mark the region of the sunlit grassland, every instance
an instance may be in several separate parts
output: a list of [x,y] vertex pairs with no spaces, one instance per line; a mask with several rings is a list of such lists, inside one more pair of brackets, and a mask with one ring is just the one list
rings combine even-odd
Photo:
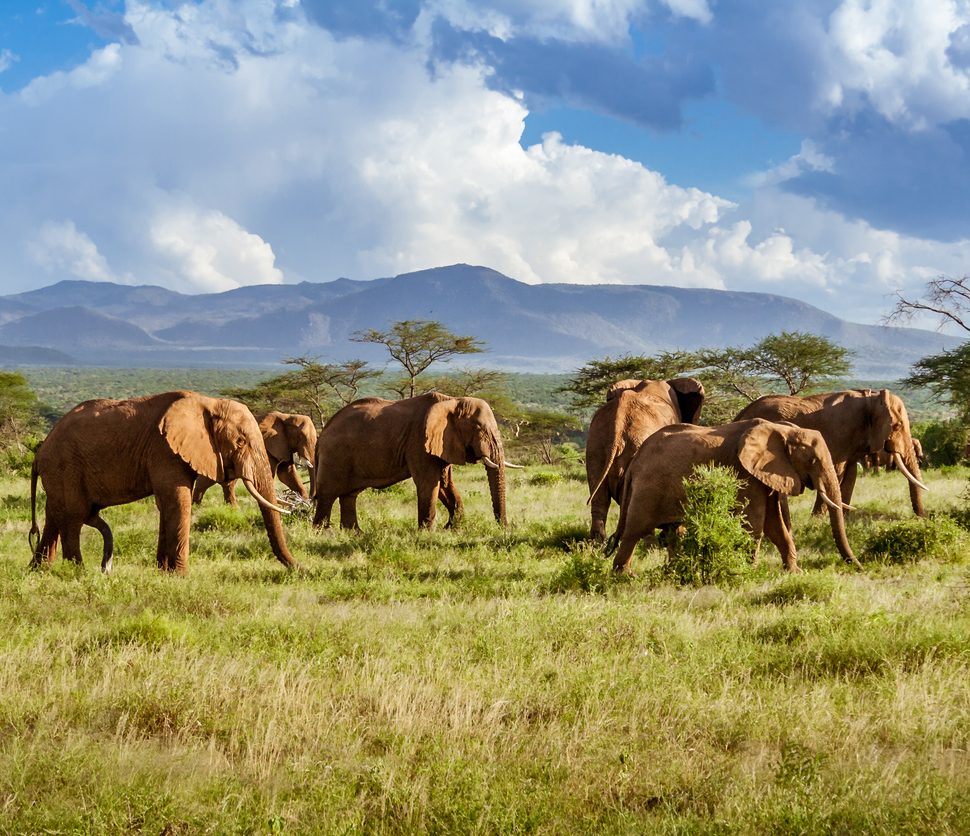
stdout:
[[[287,534],[304,572],[289,575],[272,559],[252,501],[241,495],[239,513],[226,508],[215,489],[196,513],[188,578],[164,577],[153,568],[157,516],[151,500],[104,512],[117,537],[113,577],[99,575],[100,535],[84,533],[85,566],[79,571],[60,560],[51,571],[27,573],[28,484],[22,479],[0,481],[0,832],[327,832],[366,831],[713,832],[969,832],[970,822],[970,574],[962,546],[947,558],[902,565],[867,563],[865,573],[853,572],[838,559],[826,521],[809,519],[810,494],[794,502],[794,528],[804,575],[786,576],[770,543],[748,581],[734,588],[677,589],[651,580],[660,552],[638,552],[635,579],[609,583],[603,593],[556,592],[570,555],[590,559],[585,481],[565,471],[537,479],[535,468],[509,474],[510,529],[503,533],[491,519],[481,467],[456,472],[468,508],[459,531],[418,532],[411,485],[360,496],[361,534],[313,530],[305,516],[287,519]],[[895,473],[860,479],[848,530],[857,554],[880,524],[911,515],[904,480]],[[929,510],[963,507],[968,472],[930,473]]]

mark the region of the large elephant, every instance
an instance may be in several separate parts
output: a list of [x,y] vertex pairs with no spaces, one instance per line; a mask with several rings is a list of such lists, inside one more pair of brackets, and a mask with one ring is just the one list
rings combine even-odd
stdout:
[[383,488],[412,477],[417,487],[419,527],[434,527],[436,501],[440,498],[452,514],[461,512],[461,500],[452,478],[451,465],[482,461],[486,466],[494,516],[503,526],[506,522],[505,467],[504,449],[497,422],[487,401],[471,397],[454,398],[436,392],[400,400],[364,398],[345,406],[332,417],[318,438],[316,466],[316,508],[313,525],[329,524],[332,505],[339,498],[341,528],[358,528],[356,497],[365,488]]
[[607,394],[607,402],[597,410],[591,421],[588,433],[585,458],[590,496],[588,503],[591,508],[591,538],[603,541],[611,501],[620,502],[624,475],[638,448],[648,436],[661,427],[672,424],[697,422],[705,396],[703,385],[695,378],[675,378],[666,381],[629,379],[614,383]]
[[[31,479],[31,526],[32,566],[53,562],[60,537],[65,558],[81,564],[80,531],[84,523],[100,531],[104,540],[102,570],[110,573],[113,547],[111,530],[99,514],[103,508],[132,502],[154,494],[160,517],[156,559],[159,568],[181,574],[187,573],[192,488],[197,477],[204,476],[216,483],[239,477],[260,506],[270,545],[276,558],[290,569],[298,566],[286,545],[280,518],[281,508],[275,504],[274,480],[257,422],[247,407],[236,401],[208,397],[189,391],[177,391],[126,400],[91,400],[79,404],[56,423],[35,455]],[[36,520],[36,484],[39,476],[47,496],[43,535],[39,533]]]
[[[856,389],[807,396],[767,395],[752,402],[737,415],[735,421],[758,417],[773,421],[788,421],[802,427],[819,431],[825,440],[840,477],[842,501],[850,504],[857,476],[858,465],[868,453],[888,452],[909,483],[910,499],[914,514],[925,516],[922,493],[925,488],[910,429],[908,415],[903,401],[889,390]],[[813,513],[821,513],[821,504],[817,501]]]
[[778,548],[787,571],[798,571],[796,548],[783,505],[784,497],[801,494],[805,487],[816,489],[829,507],[832,532],[838,549],[844,560],[860,568],[846,537],[837,473],[820,432],[754,418],[710,428],[682,424],[660,429],[641,445],[627,472],[619,523],[611,541],[619,543],[612,568],[619,573],[627,571],[637,542],[660,527],[673,533],[683,519],[684,481],[696,465],[717,464],[733,468],[744,484],[737,498],[747,525],[758,544],[764,533]]
[[[257,420],[262,435],[272,471],[281,482],[305,500],[312,499],[314,483],[312,470],[317,440],[317,430],[312,420],[308,415],[283,413],[272,411]],[[215,482],[204,476],[198,476],[193,493],[193,504],[200,503],[205,493]],[[296,468],[295,459],[298,459],[310,469],[311,489],[309,494]],[[235,478],[222,485],[225,501],[236,507]]]

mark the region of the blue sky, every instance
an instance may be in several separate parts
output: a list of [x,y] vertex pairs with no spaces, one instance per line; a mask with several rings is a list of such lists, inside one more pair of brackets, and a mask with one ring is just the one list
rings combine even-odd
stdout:
[[899,291],[912,293],[938,274],[964,275],[970,252],[970,3],[964,0],[468,0],[8,0],[0,9],[0,226],[0,286],[11,293],[69,278],[160,284],[185,292],[220,290],[253,283],[364,279],[460,261],[487,265],[525,282],[644,283],[765,291],[794,296],[856,321],[879,321]]

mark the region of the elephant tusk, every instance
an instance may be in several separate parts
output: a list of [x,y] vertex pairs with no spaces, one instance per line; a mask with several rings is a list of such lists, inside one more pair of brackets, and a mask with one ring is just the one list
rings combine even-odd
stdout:
[[498,469],[499,467],[498,465],[486,456],[482,456],[482,460],[485,466],[491,469]]
[[515,469],[525,469],[525,466],[517,465],[518,464],[513,464],[505,460],[504,465],[505,467]]
[[855,511],[857,510],[857,508],[848,504],[843,502],[842,507],[844,510]]
[[817,490],[817,492],[820,497],[827,505],[833,509],[841,511],[843,509],[827,496],[823,490],[819,487]]
[[904,463],[900,454],[897,452],[892,454],[897,467],[910,482],[915,485],[926,491],[930,491],[928,487],[914,476],[907,468]]
[[259,504],[265,508],[273,510],[285,515],[291,514],[291,511],[271,502],[261,495],[251,480],[244,478],[242,481],[247,490]]

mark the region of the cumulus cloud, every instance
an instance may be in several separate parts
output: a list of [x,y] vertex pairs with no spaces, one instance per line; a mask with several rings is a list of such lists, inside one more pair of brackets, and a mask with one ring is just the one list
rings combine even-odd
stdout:
[[962,0],[837,0],[781,0],[767,5],[756,0],[727,0],[716,5],[710,25],[675,35],[686,48],[701,49],[717,67],[724,93],[740,106],[771,123],[803,134],[825,166],[818,167],[805,158],[782,173],[788,190],[815,198],[824,206],[879,227],[919,237],[932,236],[945,241],[961,241],[970,225],[970,203],[965,199],[970,183],[970,70],[967,59],[970,6]]
[[[432,5],[384,4],[399,15],[378,37],[357,31],[351,5],[242,0],[232,4],[210,0],[178,7],[128,0],[123,21],[133,36],[97,50],[78,68],[36,79],[18,93],[0,96],[0,155],[0,194],[18,195],[17,212],[0,213],[1,281],[45,283],[56,270],[95,280],[126,276],[183,290],[218,290],[259,282],[367,278],[460,261],[484,264],[526,281],[655,283],[779,291],[876,320],[886,307],[882,294],[951,268],[968,254],[965,240],[944,249],[923,237],[876,229],[862,219],[848,222],[837,207],[815,198],[807,177],[840,177],[844,152],[812,137],[793,158],[752,182],[752,197],[735,203],[701,189],[678,187],[640,163],[568,142],[553,132],[527,149],[520,142],[530,102],[511,94],[508,83],[496,84],[494,63],[465,53],[434,53],[425,18]],[[559,27],[583,49],[601,49],[633,15],[662,7],[631,3],[545,3],[487,5],[512,28],[474,29],[495,58],[507,38],[537,38],[543,26]],[[730,5],[684,2],[664,6],[683,25],[713,31],[730,23]],[[485,3],[439,3],[453,28]],[[802,77],[814,100],[815,82],[806,71]],[[582,36],[584,25],[601,34]]]
[[[193,207],[178,207],[165,210],[153,219],[149,233],[151,243],[163,262],[168,262],[177,289],[218,292],[249,284],[277,284],[283,281],[283,274],[275,265],[275,256],[271,246],[258,236],[243,229],[234,221],[217,210],[201,211]],[[188,285],[179,289],[178,284]]]
[[48,221],[42,224],[28,244],[28,251],[34,262],[49,273],[56,274],[58,279],[69,278],[96,281],[117,281],[107,262],[89,236],[78,229],[72,220],[60,221]]

